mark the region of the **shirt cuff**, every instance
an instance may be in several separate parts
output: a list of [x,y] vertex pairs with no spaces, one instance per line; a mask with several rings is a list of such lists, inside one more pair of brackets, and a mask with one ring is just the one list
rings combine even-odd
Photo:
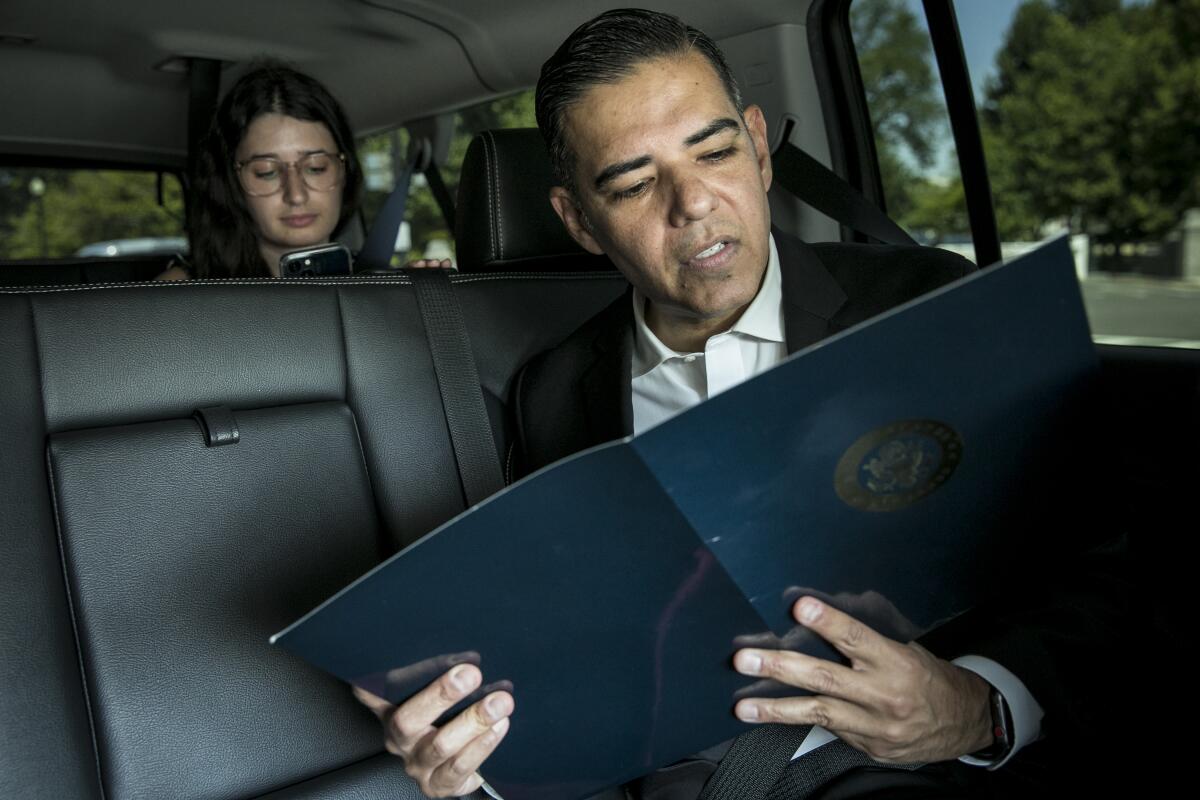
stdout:
[[952,663],[980,676],[1001,694],[1010,711],[1013,727],[1011,748],[1006,756],[996,761],[990,761],[965,755],[958,759],[963,763],[995,769],[1000,768],[1024,746],[1040,738],[1043,710],[1021,680],[1014,674],[996,662],[980,656],[968,655],[954,659]]
[[480,788],[489,796],[495,800],[503,800],[500,794],[488,784],[488,783],[485,779],[482,783]]

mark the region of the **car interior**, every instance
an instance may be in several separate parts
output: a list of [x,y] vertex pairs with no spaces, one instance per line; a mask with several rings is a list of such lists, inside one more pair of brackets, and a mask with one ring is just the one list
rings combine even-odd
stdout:
[[[510,454],[509,396],[518,370],[624,292],[627,284],[605,259],[587,254],[569,238],[546,200],[552,171],[536,129],[479,132],[464,156],[454,204],[455,269],[445,279],[458,308],[446,322],[422,313],[421,279],[401,269],[339,277],[154,282],[169,256],[7,258],[0,262],[0,507],[0,796],[18,798],[415,798],[423,796],[384,747],[378,722],[338,681],[267,643],[268,638],[364,572],[469,507],[473,499],[458,439],[463,423],[446,401],[446,386],[474,379],[501,468]],[[0,169],[46,165],[127,167],[183,175],[205,113],[211,114],[214,73],[226,88],[254,57],[269,53],[290,60],[329,86],[363,136],[410,121],[417,130],[456,109],[532,87],[542,62],[576,25],[611,5],[590,0],[486,2],[475,0],[298,0],[287,5],[237,2],[8,0],[0,14]],[[1189,492],[1200,431],[1200,354],[1196,349],[1100,345],[1103,416],[1095,437],[1112,461],[1078,464],[1119,505],[1144,593],[1146,628],[1130,637],[1156,642],[1166,684],[1184,677],[1180,641],[1193,521]],[[788,141],[832,169],[866,198],[884,205],[843,1],[753,0],[737,4],[653,2],[714,36],[727,55],[748,98],[766,111],[773,150]],[[772,223],[811,242],[868,240],[778,184],[771,190]],[[972,222],[991,208],[979,134],[954,126]],[[444,374],[430,329],[460,319],[470,350],[456,377]],[[927,2],[935,45],[951,53],[959,45],[951,2]],[[976,114],[973,102],[954,99],[953,64],[938,53],[951,115]],[[981,264],[999,257],[999,238],[983,224],[972,227]],[[447,138],[430,137],[435,161],[446,158]],[[352,250],[371,226],[361,222]]]

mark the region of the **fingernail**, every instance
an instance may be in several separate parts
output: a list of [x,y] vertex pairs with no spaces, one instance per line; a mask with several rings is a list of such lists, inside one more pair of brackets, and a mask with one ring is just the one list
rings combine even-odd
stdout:
[[493,696],[486,701],[484,707],[485,712],[488,718],[492,720],[499,720],[504,714],[504,701],[502,697],[498,696]]
[[821,606],[819,602],[810,598],[807,598],[801,602],[800,611],[801,621],[808,623],[814,622],[820,616],[821,610]]
[[505,717],[491,726],[490,730],[498,737],[504,734],[508,729],[510,722],[509,718]]
[[467,692],[473,689],[476,683],[474,671],[467,666],[463,665],[453,669],[450,674],[450,679],[453,686],[461,692]]
[[741,721],[754,722],[759,720],[759,709],[754,703],[739,703],[735,710],[736,714]]
[[757,675],[761,672],[762,664],[762,657],[753,651],[744,650],[738,652],[735,658],[735,666],[740,673],[750,675]]

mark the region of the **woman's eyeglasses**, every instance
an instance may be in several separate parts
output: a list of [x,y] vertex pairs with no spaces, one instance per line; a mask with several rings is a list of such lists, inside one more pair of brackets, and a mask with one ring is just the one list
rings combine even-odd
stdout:
[[343,153],[327,153],[322,151],[311,153],[296,161],[288,162],[273,158],[255,158],[242,162],[234,162],[241,186],[247,195],[259,197],[273,195],[283,190],[290,172],[298,175],[309,190],[323,192],[332,190],[340,184],[343,176],[345,157]]

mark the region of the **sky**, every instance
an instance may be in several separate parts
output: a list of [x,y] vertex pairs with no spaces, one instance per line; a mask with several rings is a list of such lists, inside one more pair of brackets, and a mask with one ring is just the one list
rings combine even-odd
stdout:
[[[1023,0],[956,0],[954,5],[972,82],[975,88],[976,100],[980,98],[985,79],[993,72],[995,55],[1002,43],[1016,9]],[[905,0],[906,4],[919,19],[924,19],[924,11],[920,0]]]
[[[954,5],[972,82],[974,86],[977,100],[982,96],[982,87],[986,78],[993,72],[996,51],[1000,48],[1020,0],[956,0]],[[920,12],[920,1],[908,0],[909,4],[917,6]]]
[[[983,87],[987,79],[994,71],[995,56],[1002,44],[1016,10],[1023,0],[955,0],[954,5],[965,55],[978,106],[983,96]],[[956,167],[952,140],[947,129],[945,138],[939,142],[932,173],[947,176],[954,174]],[[904,0],[907,7],[921,20],[926,19],[921,0]]]

